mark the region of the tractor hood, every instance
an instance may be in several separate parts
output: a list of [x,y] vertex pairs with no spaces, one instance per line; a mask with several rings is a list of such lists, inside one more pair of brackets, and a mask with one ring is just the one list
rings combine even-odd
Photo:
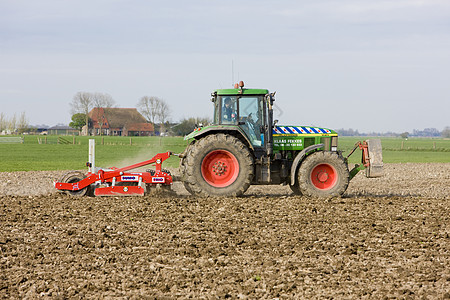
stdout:
[[184,139],[185,140],[190,142],[193,139],[204,134],[205,134],[210,131],[217,131],[215,132],[221,131],[225,132],[232,131],[236,131],[240,132],[244,137],[246,135],[245,134],[239,126],[233,125],[208,125],[210,126],[199,127],[195,129],[194,130],[194,131],[185,136]]

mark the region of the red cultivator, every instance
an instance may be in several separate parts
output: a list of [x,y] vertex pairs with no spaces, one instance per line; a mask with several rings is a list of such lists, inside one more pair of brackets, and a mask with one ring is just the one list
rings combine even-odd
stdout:
[[[156,154],[152,159],[123,168],[99,169],[97,171],[89,172],[85,175],[80,172],[69,172],[58,182],[54,182],[55,188],[65,192],[70,195],[77,196],[82,196],[88,194],[99,196],[127,196],[138,195],[143,196],[151,187],[171,187],[173,180],[170,172],[162,169],[162,162],[170,157],[173,154],[170,152]],[[155,164],[155,170],[147,170],[144,172],[127,172],[150,164]]]

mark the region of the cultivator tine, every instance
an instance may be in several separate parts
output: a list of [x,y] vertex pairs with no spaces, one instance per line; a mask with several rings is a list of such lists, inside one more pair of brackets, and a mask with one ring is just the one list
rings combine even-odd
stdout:
[[377,177],[381,177],[383,174],[383,170],[382,149],[381,140],[379,139],[371,139],[366,141],[368,146],[369,161],[370,163],[369,167],[366,170],[366,177],[372,178]]

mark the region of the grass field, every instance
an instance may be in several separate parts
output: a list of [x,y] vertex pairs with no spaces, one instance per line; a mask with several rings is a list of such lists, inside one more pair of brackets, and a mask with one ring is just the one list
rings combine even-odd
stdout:
[[[75,170],[86,169],[85,164],[88,159],[88,149],[89,139],[93,137],[75,137],[75,144],[57,144],[58,136],[48,136],[46,145],[44,138],[40,137],[42,144],[38,144],[36,136],[26,136],[23,144],[0,144],[0,171],[62,170]],[[178,154],[184,150],[186,143],[181,137],[132,137],[130,146],[130,137],[94,137],[96,141],[95,156],[95,160],[96,166],[107,167],[121,167],[150,159],[156,154],[162,152],[171,151]],[[171,157],[162,164],[166,167],[177,167],[180,160],[176,157]],[[73,137],[63,137],[67,140],[73,143]]]
[[[383,150],[383,161],[386,163],[425,163],[429,162],[438,163],[450,162],[450,139],[426,138],[408,138],[407,140],[400,138],[381,138]],[[368,139],[372,137],[339,137],[339,149],[343,151],[344,157],[348,154],[354,146],[356,142]],[[353,163],[359,162],[361,157],[359,150],[350,157],[349,161]]]
[[[88,159],[88,142],[90,138],[96,139],[96,166],[107,167],[115,166],[121,167],[152,158],[156,153],[170,151],[178,154],[184,150],[186,143],[182,137],[128,137],[61,137],[70,144],[57,144],[59,136],[25,136],[24,144],[0,144],[0,172],[11,171],[54,170],[68,170],[85,169],[85,164]],[[405,163],[410,162],[414,163],[425,162],[450,162],[450,139],[441,139],[411,138],[407,140],[396,138],[382,138],[383,152],[383,162],[388,163]],[[360,137],[340,137],[339,142],[339,148],[344,152],[344,156],[350,152],[356,142],[366,138]],[[179,162],[178,157],[171,157],[162,165],[166,167],[177,167]],[[356,151],[349,160],[352,164],[360,161],[360,150]]]

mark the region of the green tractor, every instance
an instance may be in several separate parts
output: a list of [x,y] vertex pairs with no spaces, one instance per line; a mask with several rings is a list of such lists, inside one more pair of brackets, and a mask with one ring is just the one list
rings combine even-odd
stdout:
[[193,195],[238,196],[244,194],[250,185],[289,185],[295,194],[313,197],[325,197],[342,196],[346,190],[351,179],[361,170],[366,169],[366,177],[380,177],[383,171],[381,143],[379,139],[375,139],[357,143],[349,156],[359,147],[362,151],[362,162],[349,171],[347,158],[338,149],[338,135],[335,131],[321,127],[277,125],[278,120],[273,120],[273,112],[274,94],[265,89],[246,89],[242,81],[231,89],[218,89],[213,92],[211,100],[214,104],[214,119],[212,124],[198,127],[184,139],[188,141],[188,146],[180,156],[180,167],[185,188]]

